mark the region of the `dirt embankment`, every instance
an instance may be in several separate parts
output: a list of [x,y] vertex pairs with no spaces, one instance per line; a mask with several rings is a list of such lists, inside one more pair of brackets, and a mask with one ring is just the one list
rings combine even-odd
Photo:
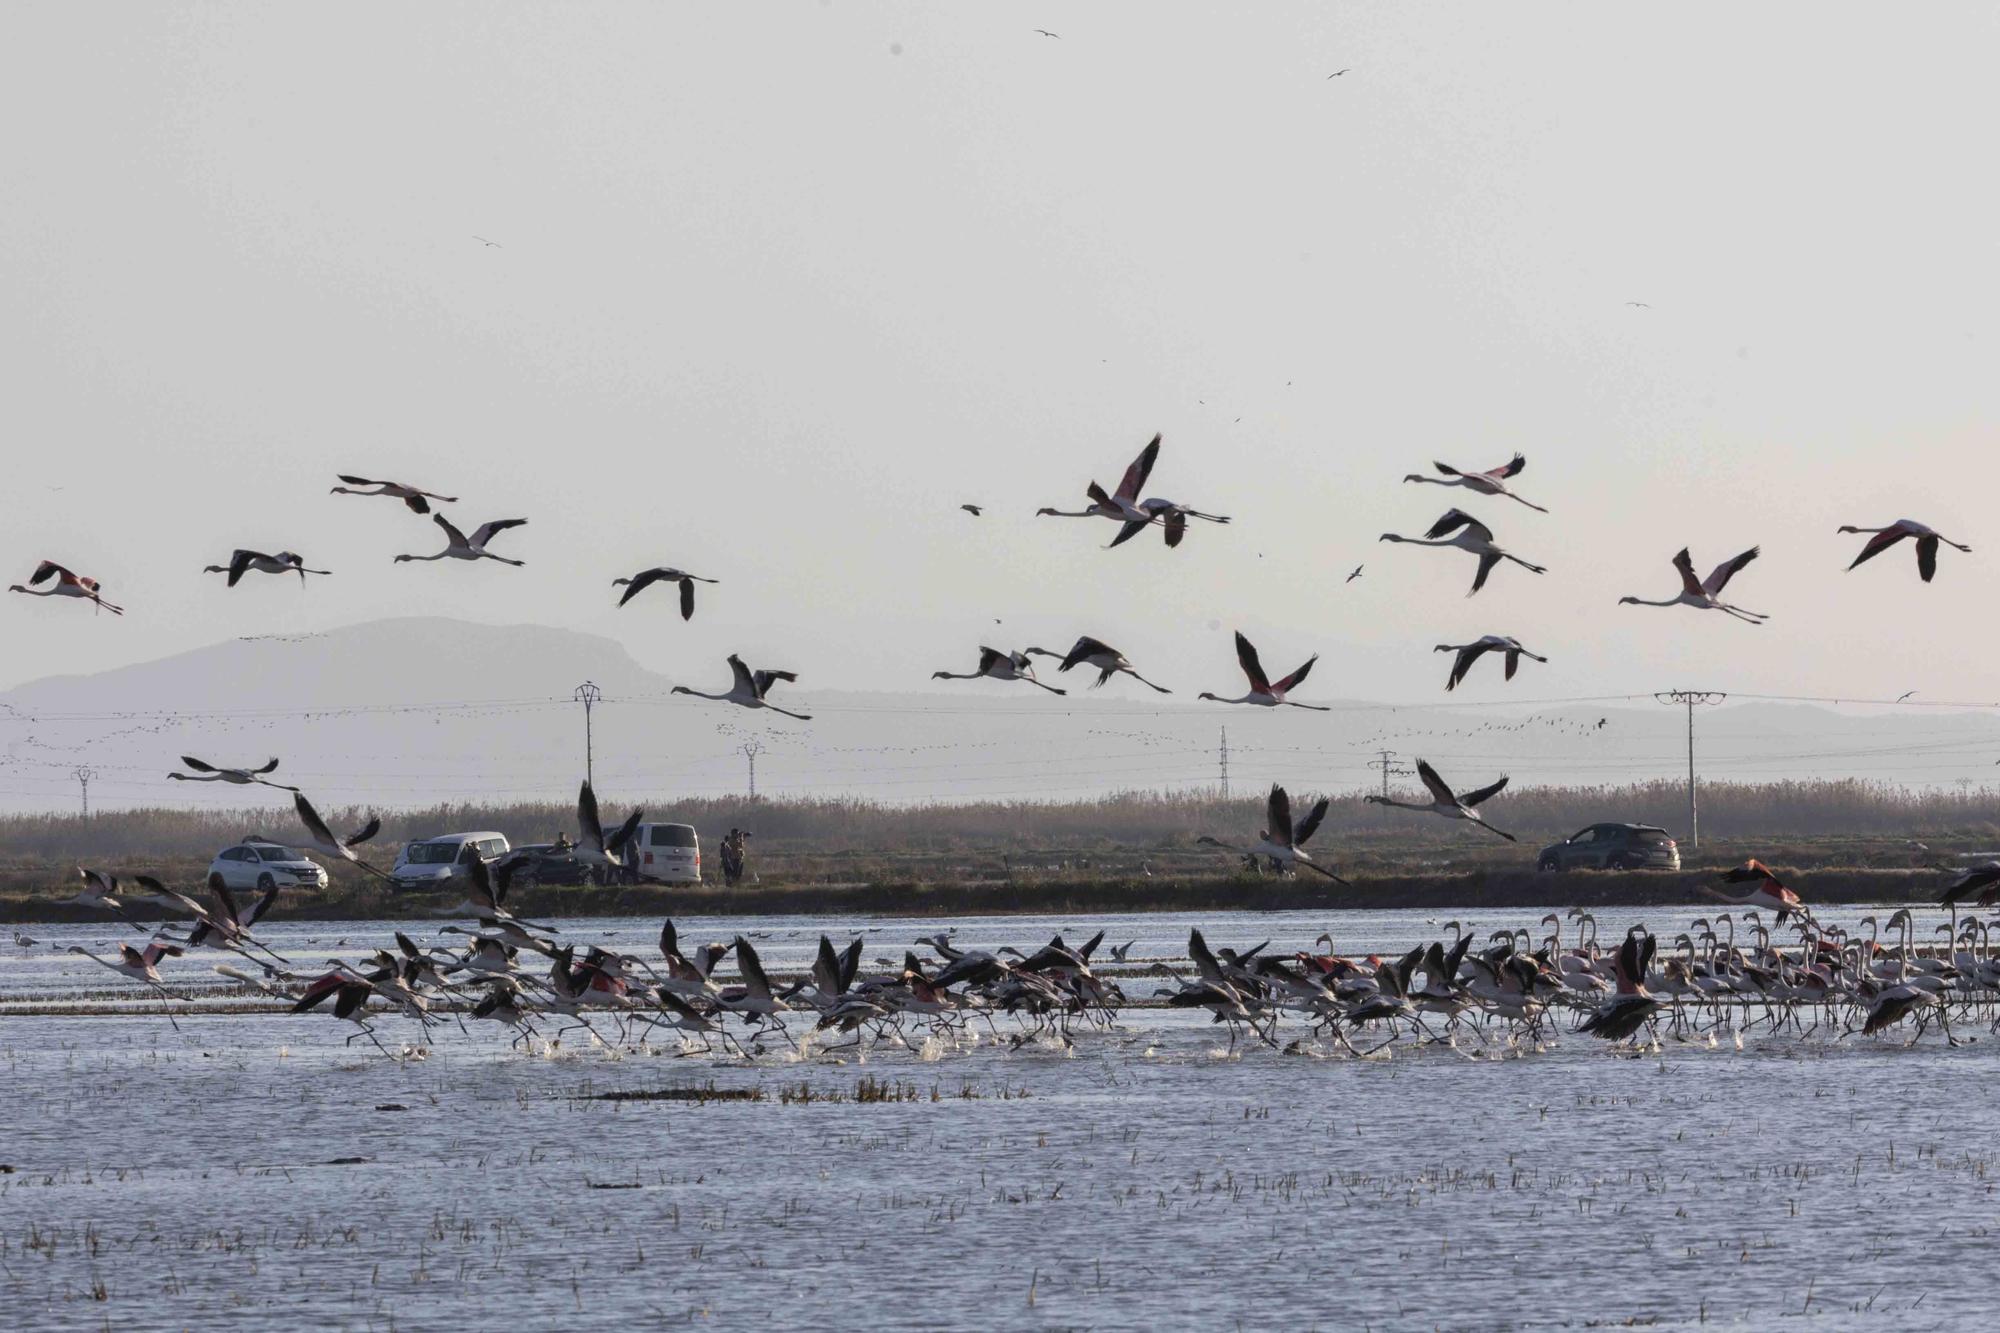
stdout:
[[[1238,876],[1119,879],[1022,878],[963,882],[775,883],[736,888],[648,885],[529,890],[507,902],[522,917],[565,917],[795,914],[841,916],[1184,911],[1377,910],[1412,908],[1445,911],[1541,907],[1636,907],[1716,903],[1703,890],[1717,883],[1712,873],[1570,873],[1472,871],[1452,874],[1398,874],[1361,877],[1350,888],[1312,880]],[[1935,871],[1838,869],[1801,872],[1786,878],[1809,905],[1934,903],[1946,877]],[[293,919],[397,919],[430,915],[459,902],[459,895],[387,894],[370,886],[336,887],[329,891],[279,900],[273,915]],[[104,913],[62,904],[47,895],[0,894],[0,922],[103,921]]]

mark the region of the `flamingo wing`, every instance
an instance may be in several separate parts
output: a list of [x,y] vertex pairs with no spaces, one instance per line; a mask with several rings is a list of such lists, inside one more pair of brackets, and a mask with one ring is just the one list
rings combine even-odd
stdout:
[[441,514],[433,514],[433,520],[444,531],[451,546],[463,548],[469,545],[464,533]]
[[1310,839],[1322,822],[1329,808],[1329,798],[1321,797],[1303,819],[1298,822],[1293,835],[1293,847],[1299,847]]
[[1448,805],[1457,803],[1457,798],[1433,767],[1426,760],[1418,759],[1417,770],[1421,780],[1437,801]]
[[247,771],[253,775],[260,776],[268,774],[276,770],[279,766],[278,758],[272,758],[264,765],[258,768]]
[[1238,630],[1235,635],[1236,650],[1239,662],[1254,692],[1261,694],[1271,693],[1271,688],[1254,645]]
[[[1000,661],[1004,659],[1012,661],[1012,657],[990,647],[981,646],[977,673],[990,676]],[[1014,666],[1017,671],[1021,664],[1015,661]]]
[[680,580],[679,591],[680,610],[684,621],[691,619],[694,609],[695,593],[692,579],[684,577]]
[[1275,691],[1282,694],[1291,690],[1300,684],[1306,679],[1317,660],[1318,655],[1314,654],[1293,672],[1276,682]]
[[1703,584],[1703,590],[1712,596],[1719,595],[1732,577],[1749,563],[1758,557],[1761,548],[1754,547],[1718,565]]
[[338,848],[340,844],[311,803],[302,793],[295,793],[295,808],[301,822],[318,846],[329,850]]
[[1079,638],[1063,661],[1059,669],[1065,671],[1078,664],[1096,656],[1108,656],[1114,658],[1121,656],[1117,651],[1101,641],[1086,635]]
[[1848,567],[1849,571],[1854,568],[1893,546],[1910,534],[1898,524],[1873,535]]
[[604,838],[597,801],[591,783],[586,779],[580,786],[577,809],[580,840],[601,853],[604,849]]
[[755,697],[759,696],[755,682],[747,665],[735,654],[731,654],[728,659],[734,677],[733,692],[745,693]]
[[1110,547],[1114,548],[1126,542],[1149,526],[1148,522],[1137,520],[1128,520],[1123,525],[1119,533],[1110,543]]
[[759,670],[753,675],[757,698],[763,698],[772,684],[780,681],[796,683],[797,677],[796,673],[784,670]]
[[618,604],[621,608],[645,588],[668,576],[668,571],[662,568],[653,568],[641,572],[630,579]]
[[1704,596],[1705,590],[1694,570],[1689,549],[1684,547],[1673,557],[1673,563],[1682,579],[1685,593],[1695,596]]
[[341,845],[347,848],[352,848],[366,843],[374,838],[379,832],[381,828],[381,821],[378,815],[371,818],[361,829],[347,838]]
[[1927,583],[1932,580],[1936,571],[1940,537],[1933,534],[1920,537],[1917,542],[1917,559],[1921,579]]
[[480,526],[473,535],[473,545],[482,548],[497,534],[508,529],[527,525],[528,519],[502,519],[488,522]]
[[1293,846],[1294,827],[1288,794],[1282,786],[1274,784],[1267,799],[1267,810],[1268,826],[1266,835],[1273,843],[1288,847]]
[[337,474],[338,480],[349,485],[386,486],[391,483],[361,477],[348,474]]
[[1440,518],[1425,534],[1427,539],[1435,540],[1445,537],[1461,528],[1465,529],[1478,540],[1491,543],[1493,534],[1488,527],[1460,509],[1453,508]]
[[1460,803],[1468,808],[1473,808],[1505,789],[1509,782],[1508,776],[1503,776],[1492,784],[1469,793],[1460,798]]
[[199,759],[184,755],[181,759],[182,764],[193,771],[211,773],[218,771],[215,767]]
[[1496,553],[1488,552],[1481,555],[1470,594],[1476,593],[1484,587],[1492,571],[1502,558]]
[[1497,480],[1504,480],[1520,473],[1525,468],[1525,456],[1518,451],[1509,462],[1496,468],[1489,469],[1486,475]]
[[1163,436],[1157,433],[1127,469],[1116,493],[1116,500],[1129,504],[1136,501],[1140,490],[1144,488],[1157,459]]

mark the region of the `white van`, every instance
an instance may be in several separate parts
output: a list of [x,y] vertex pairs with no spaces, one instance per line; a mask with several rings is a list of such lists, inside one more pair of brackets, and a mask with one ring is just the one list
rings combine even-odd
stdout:
[[678,883],[701,883],[701,854],[698,834],[692,826],[678,823],[642,823],[637,827],[630,849],[635,859],[631,863],[640,879]]
[[408,843],[402,849],[390,874],[392,887],[401,890],[443,889],[460,872],[458,868],[476,856],[488,863],[510,852],[508,840],[501,833],[487,831],[450,834]]

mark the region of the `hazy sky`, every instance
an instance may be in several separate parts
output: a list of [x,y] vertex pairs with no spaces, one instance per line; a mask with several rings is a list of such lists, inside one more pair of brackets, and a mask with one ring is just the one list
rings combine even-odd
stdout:
[[[1181,5],[7,6],[0,13],[0,113],[10,127],[0,240],[9,478],[0,572],[11,583],[46,555],[101,578],[128,616],[6,597],[0,684],[124,663],[227,637],[424,612],[611,632],[651,668],[715,689],[729,650],[824,687],[926,688],[934,668],[969,669],[977,644],[1063,646],[1082,630],[1215,690],[1240,690],[1227,631],[1246,628],[1276,670],[1324,654],[1304,697],[1437,698],[1435,643],[1510,632],[1554,659],[1511,687],[1550,697],[1694,685],[1780,693],[1989,698],[2000,541],[1981,521],[2000,428],[1993,394],[1998,12],[1990,5],[1185,6]],[[1530,459],[1518,489],[1553,512],[1472,498],[1506,545],[1550,567],[1543,578],[1506,566],[1469,602],[1470,556],[1376,544],[1381,531],[1420,532],[1457,493],[1399,483],[1435,457],[1485,468],[1520,450]],[[1168,552],[1151,536],[1109,553],[1110,523],[1032,517],[1116,475],[1155,430],[1166,440],[1150,491],[1236,517]],[[391,501],[328,496],[336,470],[393,477],[464,497],[458,519],[530,518],[495,546],[528,566],[390,563],[439,548],[436,531]],[[1730,590],[1772,623],[1616,605],[1619,595],[1672,596],[1671,553],[1690,543],[1701,570],[1756,542],[1766,553]],[[1843,574],[1859,542],[1833,529],[1912,516],[1976,546],[1923,587],[1906,552]],[[310,586],[256,577],[232,593],[198,571],[236,546],[295,549],[337,573]],[[662,593],[616,612],[610,578],[658,562],[722,578],[685,626]]]

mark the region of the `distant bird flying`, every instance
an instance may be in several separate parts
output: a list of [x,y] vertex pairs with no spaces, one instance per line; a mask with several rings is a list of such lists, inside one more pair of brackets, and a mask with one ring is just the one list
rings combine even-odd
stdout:
[[1517,452],[1508,463],[1480,472],[1466,472],[1442,462],[1434,462],[1433,466],[1442,475],[1442,479],[1418,473],[1406,475],[1404,482],[1463,487],[1483,495],[1508,497],[1539,512],[1549,512],[1542,507],[1522,498],[1507,487],[1506,482],[1525,468],[1525,456]]
[[307,575],[328,575],[330,570],[311,569],[304,566],[302,557],[292,551],[280,552],[274,556],[251,550],[240,548],[234,551],[227,566],[206,566],[203,572],[227,574],[227,587],[234,588],[245,574],[253,571],[274,574],[298,573],[303,586]]
[[1875,534],[1847,568],[1851,570],[1907,537],[1916,540],[1917,565],[1922,581],[1931,582],[1936,571],[1939,543],[1949,545],[1968,554],[1972,548],[1943,537],[1928,526],[1910,519],[1901,519],[1886,527],[1870,528],[1843,525],[1837,530],[1844,534]]
[[[427,500],[437,500],[443,503],[457,503],[457,498],[426,491],[393,481],[378,481],[340,473],[338,479],[346,485],[333,487],[330,493],[375,496],[386,496],[402,500],[411,510],[419,514],[426,514],[431,511]],[[353,487],[373,487],[369,490],[349,489]]]
[[1081,636],[1067,654],[1058,654],[1045,649],[1032,647],[1025,649],[1026,654],[1061,658],[1059,672],[1065,672],[1077,665],[1085,665],[1096,668],[1100,673],[1098,680],[1091,685],[1093,689],[1101,687],[1115,674],[1127,674],[1158,692],[1169,693],[1173,691],[1156,684],[1140,675],[1124,655],[1108,645],[1089,636]]
[[259,768],[225,768],[214,766],[194,757],[183,755],[181,759],[182,764],[193,771],[192,775],[172,771],[167,775],[170,780],[201,782],[220,782],[236,785],[261,785],[297,792],[298,788],[269,781],[265,776],[278,769],[279,761],[275,757]]
[[1060,39],[1060,35],[1047,30],[1038,28],[1034,31],[1038,34],[1049,38]]
[[1028,654],[1021,652],[1006,652],[982,645],[977,670],[970,673],[954,673],[940,670],[932,674],[932,679],[971,679],[990,678],[1006,681],[1025,681],[1057,695],[1066,695],[1066,690],[1047,685],[1036,678]]
[[[104,601],[101,596],[101,586],[97,580],[76,574],[64,567],[44,559],[38,565],[28,581],[31,586],[11,585],[9,591],[40,597],[58,596],[79,598],[90,601],[96,606],[117,615],[123,615],[123,608]],[[50,585],[46,588],[40,587],[45,583]]]
[[733,684],[727,692],[709,693],[682,685],[673,687],[671,692],[731,703],[751,709],[768,709],[799,720],[811,720],[810,715],[794,712],[768,703],[765,696],[772,685],[778,682],[796,682],[798,676],[790,671],[760,670],[753,673],[737,655],[731,654],[727,660],[733,672]]
[[1261,665],[1256,649],[1240,631],[1235,634],[1235,644],[1239,664],[1251,687],[1246,696],[1227,698],[1208,692],[1200,693],[1199,699],[1235,704],[1246,704],[1269,707],[1289,706],[1317,711],[1332,711],[1326,706],[1297,703],[1287,697],[1289,691],[1303,683],[1317,659],[1317,653],[1290,674],[1275,682],[1269,681]]
[[1480,559],[1468,597],[1482,589],[1494,567],[1504,558],[1538,574],[1546,573],[1546,569],[1495,546],[1491,529],[1461,510],[1454,508],[1441,517],[1426,533],[1422,540],[1390,533],[1383,534],[1379,540],[1437,547],[1455,547],[1476,555]]
[[508,529],[526,525],[527,519],[509,519],[492,521],[480,526],[469,540],[460,530],[441,515],[433,515],[434,522],[445,532],[448,543],[446,550],[434,555],[424,556],[405,554],[395,556],[395,562],[418,561],[434,561],[448,558],[474,561],[482,559],[489,559],[515,566],[522,566],[526,562],[497,555],[486,550],[487,543],[499,533]]
[[1338,70],[1326,76],[1329,80],[1342,76],[1350,71],[1351,67]]
[[613,579],[613,586],[627,586],[618,603],[621,608],[645,588],[657,582],[678,583],[681,614],[684,620],[690,619],[694,611],[695,595],[694,582],[718,583],[715,579],[692,575],[671,567],[659,567],[643,571],[629,578]]
[[967,512],[973,516],[977,517],[983,515],[983,507],[979,505],[967,503],[959,506],[963,511]]
[[1463,679],[1473,664],[1483,655],[1490,652],[1503,652],[1505,661],[1504,678],[1512,681],[1522,656],[1544,664],[1549,660],[1526,649],[1512,637],[1488,634],[1469,644],[1458,645],[1440,644],[1435,647],[1436,652],[1455,652],[1457,656],[1447,683],[1447,691],[1453,690]]
[[1620,604],[1667,607],[1685,605],[1701,609],[1718,609],[1750,623],[1760,623],[1769,617],[1720,601],[1720,595],[1732,577],[1760,555],[1760,548],[1754,547],[1716,566],[1705,581],[1696,578],[1689,550],[1685,547],[1675,555],[1673,562],[1683,581],[1683,591],[1675,598],[1657,601],[1628,596],[1620,598]]
[[1363,565],[1357,565],[1353,571],[1348,575],[1344,581],[1346,583],[1350,583],[1362,576],[1364,567]]

